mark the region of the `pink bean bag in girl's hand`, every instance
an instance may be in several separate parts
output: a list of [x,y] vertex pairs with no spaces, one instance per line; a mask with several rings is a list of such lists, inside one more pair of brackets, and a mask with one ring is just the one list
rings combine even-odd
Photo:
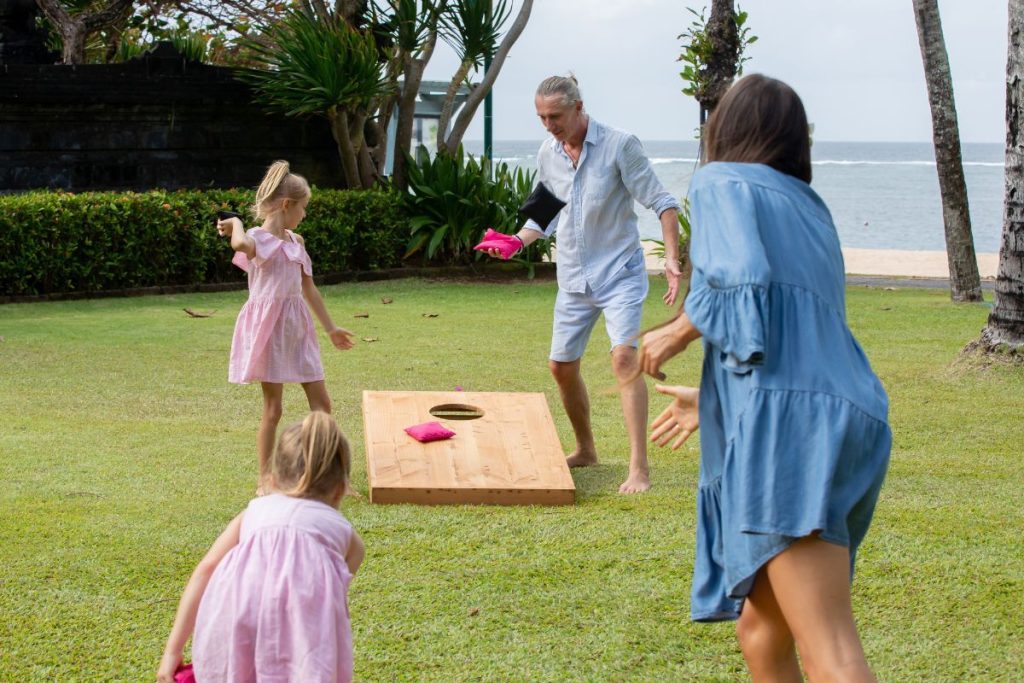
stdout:
[[404,431],[418,441],[423,443],[451,438],[455,433],[437,422],[429,422],[406,428]]
[[196,683],[196,679],[193,672],[193,665],[191,664],[179,666],[175,673],[174,678],[175,683]]
[[523,245],[519,238],[515,236],[498,232],[488,228],[482,241],[474,247],[474,250],[483,251],[491,249],[497,249],[504,260],[510,259]]

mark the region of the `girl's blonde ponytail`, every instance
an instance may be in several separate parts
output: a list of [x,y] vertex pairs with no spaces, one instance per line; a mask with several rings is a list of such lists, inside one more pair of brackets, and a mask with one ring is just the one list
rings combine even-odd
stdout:
[[265,218],[268,214],[267,204],[273,200],[280,198],[287,198],[297,200],[308,197],[310,193],[308,184],[302,176],[290,172],[289,162],[282,160],[277,160],[270,166],[257,190],[252,212],[257,219]]

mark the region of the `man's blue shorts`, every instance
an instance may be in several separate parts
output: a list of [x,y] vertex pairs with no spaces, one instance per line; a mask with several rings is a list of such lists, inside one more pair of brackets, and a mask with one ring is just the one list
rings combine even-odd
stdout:
[[638,346],[637,337],[640,331],[643,306],[649,289],[649,283],[642,249],[638,249],[616,276],[595,291],[588,289],[586,293],[568,293],[560,289],[555,300],[550,360],[562,362],[572,362],[582,357],[591,333],[600,315],[604,312],[606,328],[612,348],[619,345]]

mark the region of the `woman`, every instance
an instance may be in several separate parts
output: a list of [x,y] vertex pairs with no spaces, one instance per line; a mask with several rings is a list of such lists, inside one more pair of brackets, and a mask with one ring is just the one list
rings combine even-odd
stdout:
[[844,267],[838,238],[826,206],[811,188],[810,136],[804,107],[795,92],[782,82],[755,74],[738,81],[724,97],[706,125],[704,163],[690,185],[693,230],[691,291],[679,316],[643,336],[640,358],[644,372],[658,377],[661,364],[701,336],[706,350],[700,389],[658,386],[675,400],[653,423],[652,440],[677,448],[700,424],[702,452],[692,616],[698,622],[739,618],[737,634],[753,680],[801,680],[797,649],[810,680],[873,681],[853,620],[849,587],[856,550],[866,533],[886,471],[891,444],[886,393],[846,324]]

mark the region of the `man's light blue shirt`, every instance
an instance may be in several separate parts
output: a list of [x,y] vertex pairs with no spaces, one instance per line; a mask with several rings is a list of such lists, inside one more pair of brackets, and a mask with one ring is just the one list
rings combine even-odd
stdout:
[[576,168],[558,140],[553,137],[542,143],[538,155],[538,180],[567,205],[545,230],[531,219],[523,226],[549,236],[557,232],[557,275],[559,287],[570,294],[596,290],[615,276],[641,245],[634,200],[660,216],[667,209],[681,210],[679,203],[660,183],[636,136],[599,123],[591,117],[578,163]]

